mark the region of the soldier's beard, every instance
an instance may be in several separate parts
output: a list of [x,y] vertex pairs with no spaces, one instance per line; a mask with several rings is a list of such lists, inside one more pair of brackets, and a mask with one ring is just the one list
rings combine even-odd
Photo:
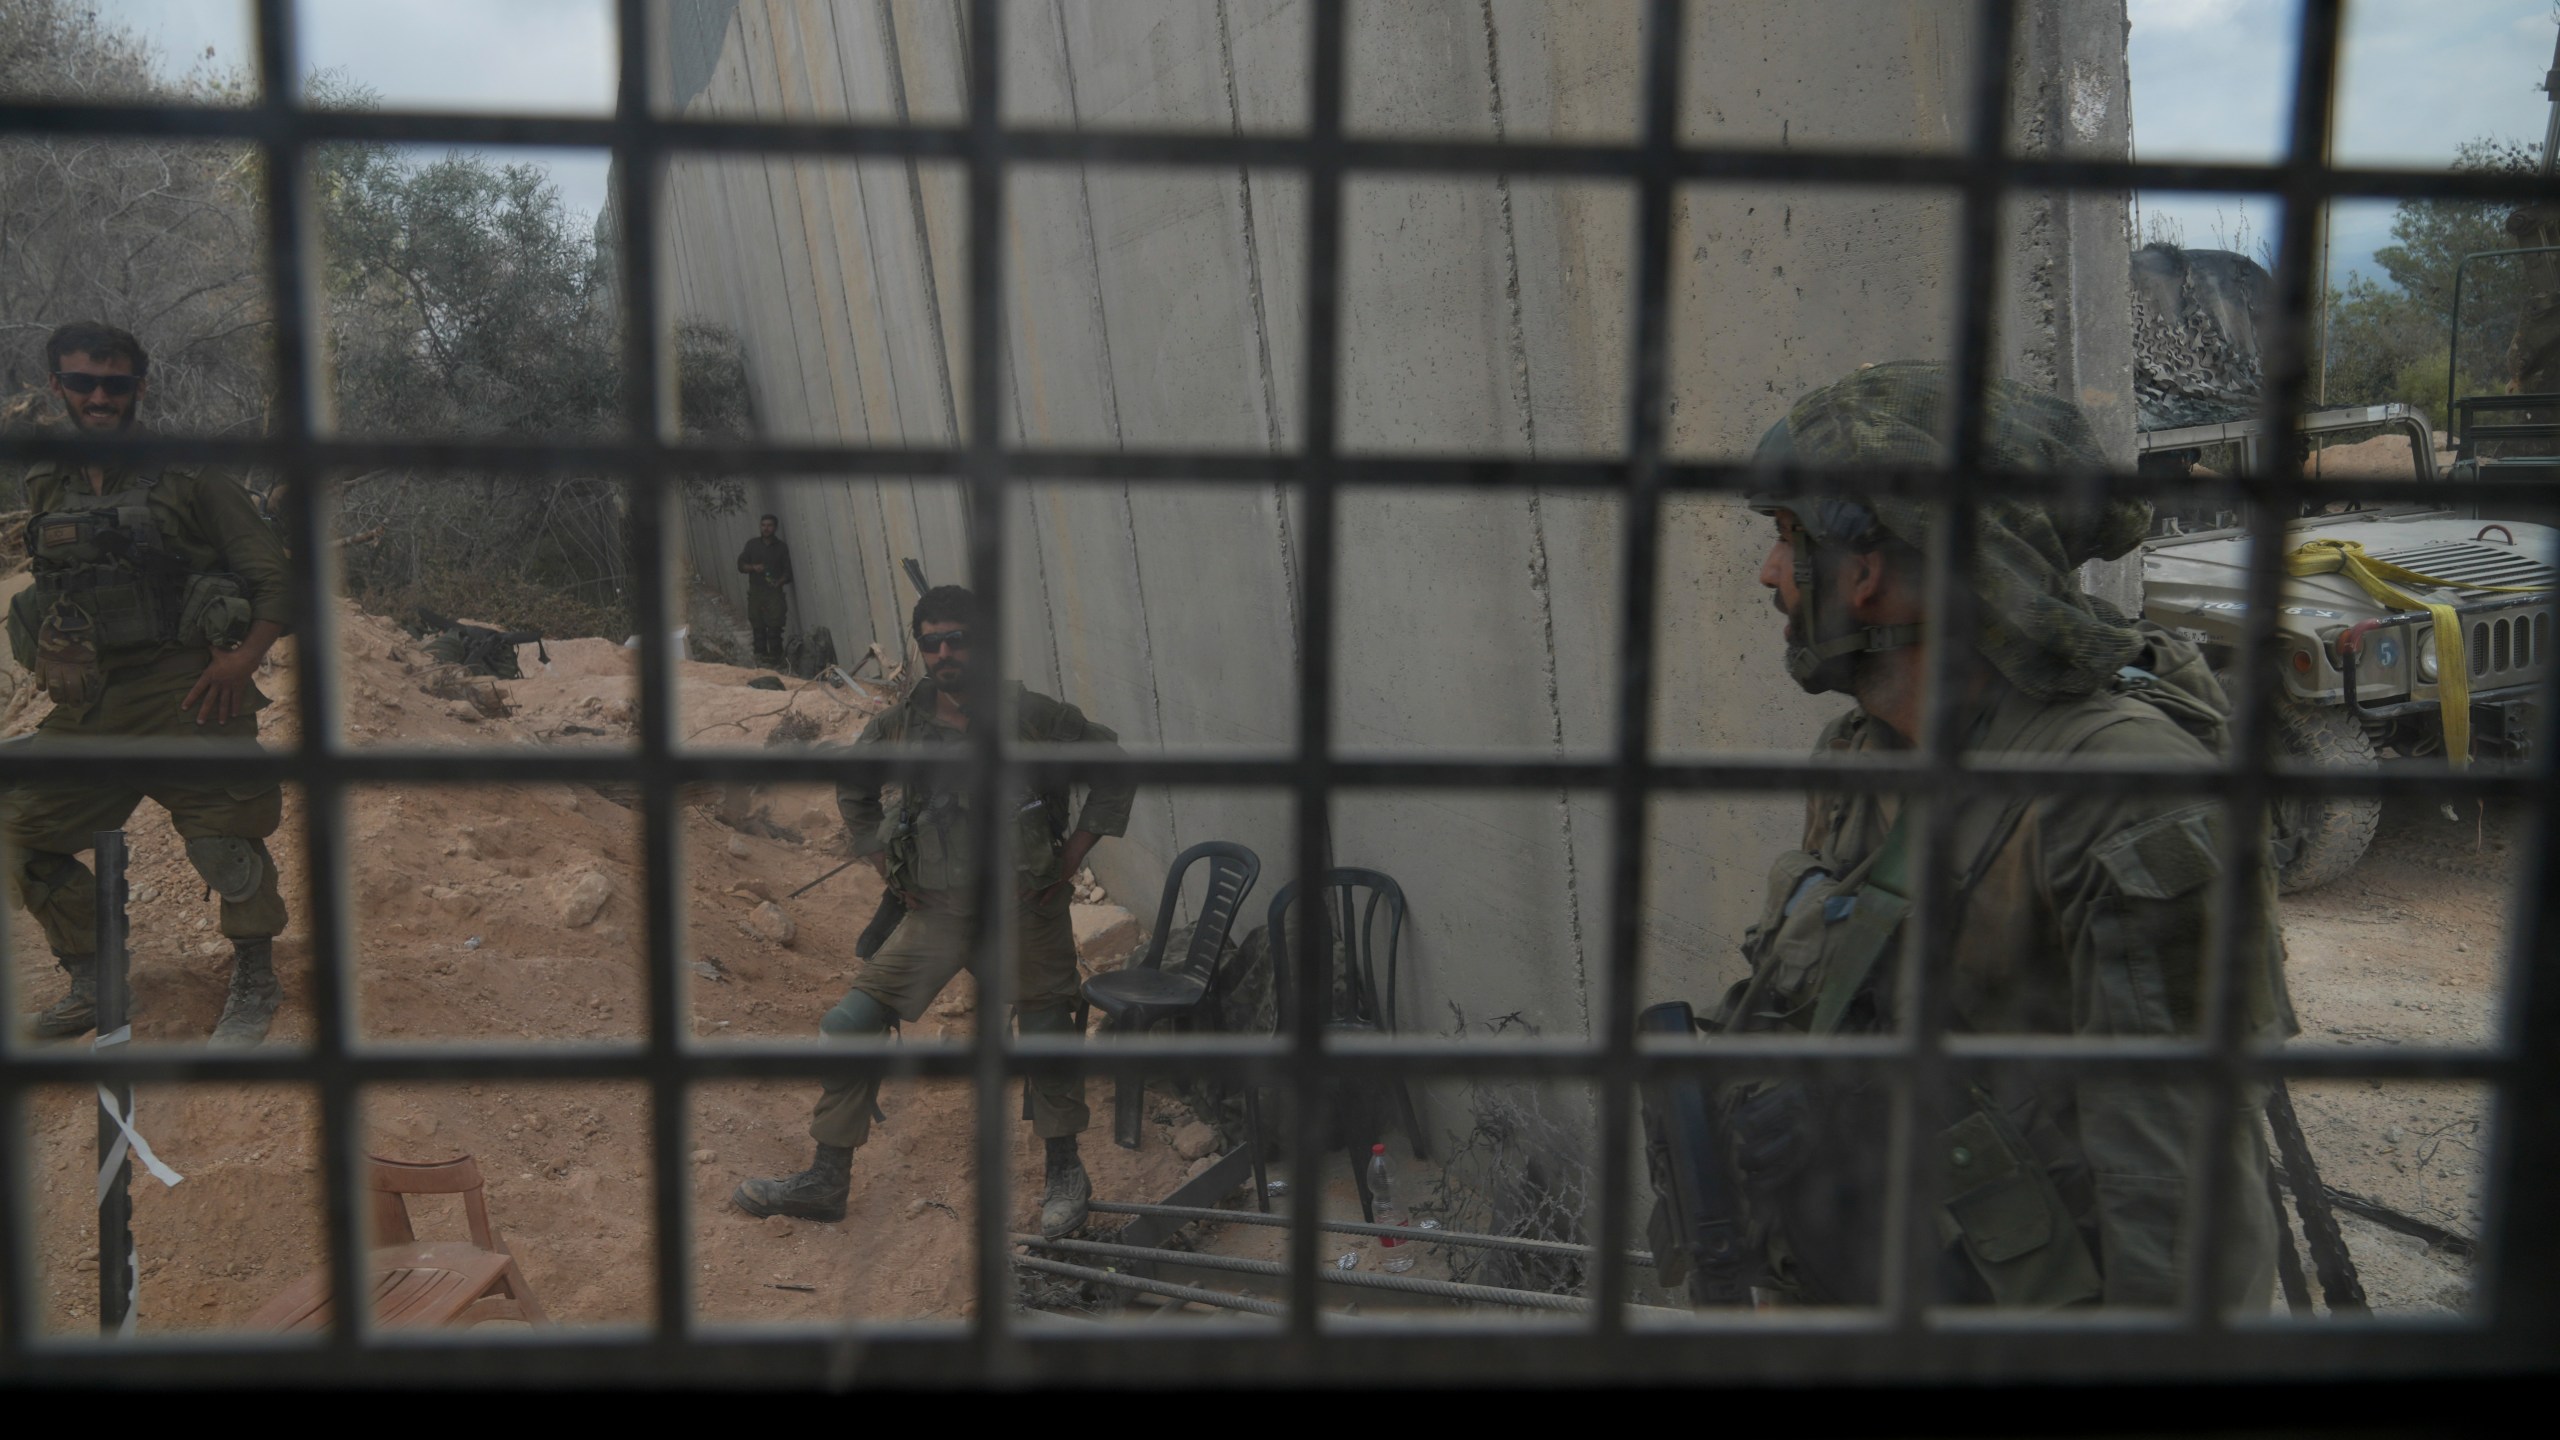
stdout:
[[[65,399],[66,413],[76,426],[83,428],[102,428],[120,431],[131,428],[138,415],[138,400],[117,408],[96,407],[87,402],[76,399]],[[99,424],[100,420],[112,423]]]

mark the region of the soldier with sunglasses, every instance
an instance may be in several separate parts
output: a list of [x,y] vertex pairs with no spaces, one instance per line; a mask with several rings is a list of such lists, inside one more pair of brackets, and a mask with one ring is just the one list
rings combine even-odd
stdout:
[[[845,1037],[881,1035],[900,1021],[914,1022],[969,961],[977,822],[964,797],[910,783],[887,798],[878,784],[839,784],[836,797],[857,853],[870,860],[908,913],[878,952],[865,959],[847,995],[819,1022],[823,1034]],[[1015,871],[1015,1023],[1020,1034],[1074,1034],[1080,980],[1070,917],[1071,879],[1100,837],[1126,833],[1134,787],[1097,781],[1069,822],[1071,796],[1064,783],[1030,790],[1006,803]],[[916,604],[910,624],[929,675],[901,704],[871,720],[858,744],[961,744],[978,718],[998,714],[996,684],[973,668],[970,638],[977,607],[968,589],[946,585],[927,591]],[[750,1215],[839,1220],[846,1213],[853,1151],[868,1139],[879,1081],[864,1076],[825,1086],[809,1129],[817,1148],[810,1167],[787,1177],[746,1179],[734,1192],[733,1203]],[[1081,1077],[1046,1075],[1029,1080],[1028,1115],[1047,1149],[1041,1232],[1055,1238],[1083,1223],[1092,1191],[1076,1145],[1090,1118]],[[1118,754],[1114,731],[1088,719],[1076,706],[1014,685],[1012,701],[1016,738],[1026,743],[1091,745]]]
[[[9,602],[8,631],[14,657],[44,688],[54,705],[27,744],[42,750],[117,739],[203,745],[209,762],[224,749],[253,749],[264,696],[253,681],[261,660],[292,623],[286,556],[248,491],[228,476],[178,467],[44,461],[25,476],[32,582]],[[12,892],[38,923],[69,981],[67,992],[28,1023],[37,1038],[75,1037],[95,1026],[95,877],[76,857],[97,831],[121,826],[145,797],[166,808],[190,861],[220,900],[220,930],[234,949],[228,996],[212,1038],[217,1045],[255,1045],[265,1038],[280,996],[270,950],[287,917],[265,840],[280,824],[281,789],[272,781],[233,782],[208,762],[202,777],[122,783],[67,780],[18,785],[4,800]],[[148,384],[149,357],[134,335],[102,324],[74,323],[56,329],[46,342],[51,391],[75,428],[97,437],[134,431]]]

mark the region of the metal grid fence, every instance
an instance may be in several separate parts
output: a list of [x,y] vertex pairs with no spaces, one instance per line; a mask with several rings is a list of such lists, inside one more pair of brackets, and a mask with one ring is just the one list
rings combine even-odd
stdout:
[[[2560,1062],[2522,1037],[2560,1033],[2560,992],[2531,963],[2559,948],[2560,813],[2547,760],[2524,779],[2421,769],[2321,776],[2273,763],[2271,685],[2245,688],[2228,764],[2210,771],[1997,766],[1960,757],[1948,648],[1933,652],[1927,744],[1906,763],[1844,771],[1750,757],[1658,758],[1653,740],[1656,583],[1664,497],[1768,484],[1740,463],[1673,463],[1664,453],[1670,230],[1677,186],[1759,182],[1855,184],[1958,194],[1955,373],[1962,402],[1944,468],[1784,474],[1797,490],[1920,494],[1960,519],[1980,484],[2057,495],[2089,480],[1988,472],[1981,463],[2002,198],[2020,190],[2275,193],[2283,210],[2264,414],[2284,435],[2302,404],[2316,216],[2336,198],[2560,199],[2550,180],[2458,172],[2330,168],[2324,161],[2341,37],[2338,0],[2306,0],[2284,157],[2272,164],[2174,164],[2012,155],[2007,144],[2017,0],[1980,0],[1966,147],[1948,155],[1687,147],[1679,142],[1683,5],[1648,0],[1640,136],[1634,144],[1512,144],[1345,135],[1345,5],[1312,0],[1309,126],[1299,135],[1202,135],[1006,127],[999,115],[1002,0],[968,0],[968,111],[961,125],[693,121],[651,107],[652,3],[620,0],[619,100],[609,120],[303,109],[291,0],[257,0],[259,101],[242,109],[0,102],[0,131],[248,142],[263,162],[280,413],[272,436],[244,441],[11,439],[0,457],[218,462],[269,467],[306,497],[325,474],[384,463],[527,474],[573,468],[628,477],[635,572],[665,577],[684,473],[948,476],[965,485],[972,575],[988,615],[1003,615],[1008,487],[1021,480],[1283,484],[1302,489],[1306,515],[1296,753],[1283,759],[1136,757],[1110,765],[1021,751],[981,726],[963,752],[936,759],[703,754],[676,746],[671,645],[642,649],[639,748],[627,755],[351,750],[337,732],[326,515],[297,506],[300,747],[223,763],[304,790],[316,1034],[307,1051],[66,1053],[0,1048],[0,1379],[241,1381],[486,1378],[909,1381],[1871,1379],[2375,1375],[2548,1367],[2553,1353],[2554,1214],[2560,1199]],[[1321,870],[1328,797],[1342,788],[1605,788],[1613,804],[1607,971],[1592,1041],[1328,1042],[1311,1007],[1277,1040],[1174,1041],[1098,1049],[1012,1040],[989,1024],[967,1046],[707,1048],[690,1043],[681,1009],[676,791],[685,783],[938,776],[984,803],[1027,780],[1109,772],[1150,784],[1285,786],[1295,798],[1297,873]],[[1578,1079],[1598,1086],[1596,1251],[1629,1250],[1636,1085],[1657,1076],[1879,1075],[1901,1096],[1893,1211],[1905,1224],[1880,1308],[1636,1318],[1625,1265],[1599,1265],[1587,1320],[1334,1322],[1317,1305],[1318,1229],[1293,1226],[1284,1328],[1059,1329],[1012,1313],[1005,1080],[1057,1067],[1126,1075],[1141,1067],[1295,1087],[1294,1155],[1317,1156],[1318,1088],[1328,1076]],[[23,1117],[32,1087],[108,1079],[300,1083],[319,1093],[328,1263],[338,1295],[366,1293],[358,1102],[365,1086],[402,1081],[613,1079],[645,1083],[652,1103],[655,1322],[644,1328],[428,1341],[370,1333],[361,1306],[337,1306],[338,1328],[307,1346],[248,1336],[65,1341],[38,1336]],[[2536,834],[2515,931],[2503,1040],[2485,1050],[2258,1048],[2245,1042],[2228,953],[2253,918],[2254,824],[2229,823],[2206,1022],[2198,1039],[2108,1043],[1946,1034],[1949,803],[1957,793],[2165,790],[2221,795],[2237,821],[2279,796],[2311,792],[2509,794],[2529,792]],[[2198,1226],[2180,1313],[2041,1316],[1934,1309],[1914,1100],[1969,1068],[2031,1065],[2206,1083],[2227,1101],[2248,1081],[2282,1076],[2473,1080],[2500,1101],[2483,1306],[2457,1323],[2304,1325],[2226,1315],[2207,1302],[2219,1235]],[[316,388],[305,157],[331,141],[610,147],[628,383],[620,436],[567,443],[361,440],[325,434]],[[685,152],[929,158],[966,166],[970,336],[960,444],[948,447],[672,443],[658,201],[669,156]],[[1024,161],[1279,169],[1307,177],[1304,442],[1293,455],[1009,449],[1002,439],[1006,167]],[[1340,240],[1345,177],[1378,172],[1612,178],[1639,195],[1624,453],[1568,462],[1345,455],[1336,447]],[[528,779],[637,784],[645,826],[647,1032],[639,1046],[402,1048],[361,1042],[352,1022],[345,799],[350,786]],[[1333,752],[1331,718],[1336,493],[1349,485],[1586,489],[1619,497],[1624,531],[1614,753],[1597,761],[1372,760]],[[686,1096],[698,1082],[856,1069],[972,1080],[976,1102],[975,1319],[752,1333],[699,1322],[687,1291]],[[1902,984],[1914,1021],[1894,1036],[1655,1047],[1636,1040],[1637,940],[1650,797],[1671,792],[1791,792],[1822,785],[1909,793],[1927,807]],[[2254,475],[2207,482],[2105,477],[2119,491],[2246,502],[2252,514],[2250,647],[2272,638],[2286,517],[2307,488],[2283,458]],[[140,748],[67,761],[0,752],[0,784],[111,769],[128,782],[202,772],[203,756]],[[1954,522],[1936,527],[1927,602],[1951,629],[1965,605]],[[2212,1143],[2189,1216],[2212,1215],[2232,1181],[2228,1146]],[[2330,498],[2417,499],[2413,482],[2326,483]],[[636,597],[642,634],[671,633],[669,586]],[[2511,486],[2430,484],[2434,500],[2517,499]],[[1329,961],[1312,932],[1295,958],[1308,994]],[[1008,1003],[1010,966],[987,964],[986,1014]],[[1000,866],[985,864],[979,913],[995,915]]]

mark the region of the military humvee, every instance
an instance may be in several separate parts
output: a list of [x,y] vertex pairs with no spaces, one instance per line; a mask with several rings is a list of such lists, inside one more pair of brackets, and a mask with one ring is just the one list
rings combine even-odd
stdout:
[[[2415,503],[2315,515],[2288,523],[2288,550],[2318,537],[2356,541],[2373,557],[2447,583],[2403,589],[2454,606],[2465,628],[2462,662],[2469,678],[2473,757],[2485,761],[2522,761],[2538,731],[2538,685],[2553,665],[2556,531],[2544,525],[2481,519],[2475,507]],[[2384,605],[2342,573],[2287,578],[2272,662],[2279,681],[2279,734],[2292,756],[2327,767],[2368,768],[2384,756],[2440,756],[2444,743],[2439,687],[2446,658],[2437,654],[2431,616]],[[2147,617],[2198,642],[2227,677],[2236,673],[2246,601],[2247,536],[2234,515],[2165,516],[2162,534],[2143,545],[2144,608]],[[2381,807],[2376,797],[2325,797],[2284,802],[2277,817],[2281,886],[2288,894],[2328,883],[2350,872],[2370,844]],[[2257,465],[2261,424],[2251,420],[2142,432],[2137,441],[2145,463],[2200,457],[2226,471]],[[2432,434],[2422,416],[2397,404],[2315,412],[2302,423],[2312,439],[2343,440],[2358,432],[2407,435],[2414,476],[2424,482],[2438,475]],[[2468,474],[2495,465],[2522,479],[2560,475],[2560,461],[2480,455],[2467,435],[2455,462]],[[2530,594],[2476,587],[2537,586]]]

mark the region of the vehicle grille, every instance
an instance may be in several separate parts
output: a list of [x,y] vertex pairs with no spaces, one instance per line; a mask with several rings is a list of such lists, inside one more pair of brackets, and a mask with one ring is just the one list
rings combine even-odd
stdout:
[[2502,686],[2525,683],[2539,678],[2549,667],[2552,639],[2552,616],[2549,608],[2530,608],[2502,614],[2473,617],[2466,647],[2472,679]]
[[2512,547],[2476,542],[2450,541],[2376,555],[2375,559],[2450,582],[2456,588],[2468,592],[2478,587],[2531,586],[2560,588],[2560,574],[2548,562]]

